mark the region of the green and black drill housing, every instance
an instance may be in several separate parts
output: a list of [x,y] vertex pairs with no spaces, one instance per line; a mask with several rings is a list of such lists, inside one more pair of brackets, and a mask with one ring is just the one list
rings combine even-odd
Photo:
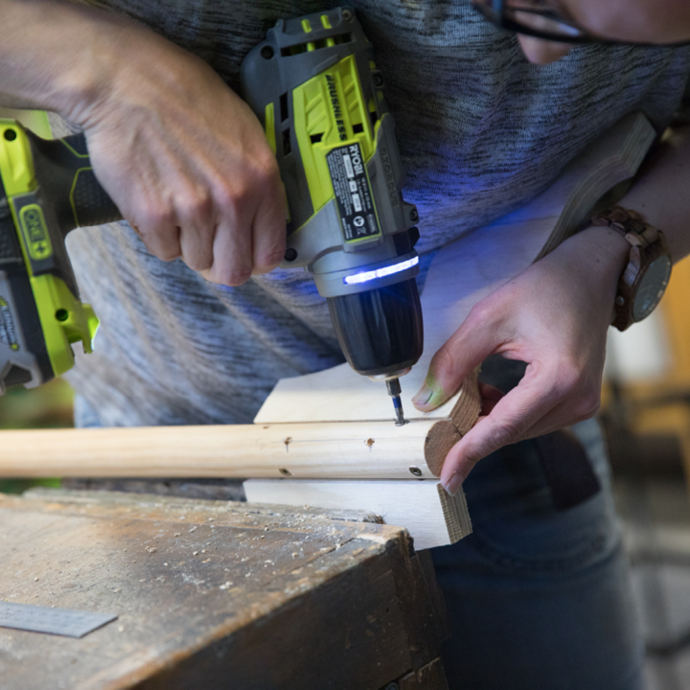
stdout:
[[303,266],[313,275],[320,294],[326,297],[339,342],[350,365],[361,374],[377,378],[393,378],[406,373],[422,354],[423,336],[421,309],[415,278],[419,270],[415,244],[418,238],[416,207],[403,201],[401,191],[405,177],[394,132],[394,123],[383,96],[383,78],[374,61],[373,49],[352,9],[345,7],[286,21],[280,20],[267,34],[266,40],[251,51],[242,65],[243,96],[261,120],[280,168],[289,208],[287,251],[282,266]]
[[81,303],[76,281],[65,246],[67,232],[79,226],[93,225],[121,218],[120,213],[94,177],[83,134],[59,140],[41,139],[12,119],[0,119],[0,395],[8,386],[22,384],[28,388],[35,387],[69,370],[74,364],[73,343],[82,342],[84,351],[90,352],[99,321],[89,304]]

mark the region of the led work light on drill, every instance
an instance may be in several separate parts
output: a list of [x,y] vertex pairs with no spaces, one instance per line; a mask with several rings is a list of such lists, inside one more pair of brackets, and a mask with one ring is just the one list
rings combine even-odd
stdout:
[[398,424],[403,424],[399,377],[408,372],[421,356],[423,341],[421,308],[415,278],[420,269],[414,246],[419,236],[415,225],[419,218],[415,207],[402,200],[401,189],[405,178],[394,133],[394,124],[383,97],[383,79],[374,62],[373,50],[351,8],[341,8],[277,23],[264,42],[254,48],[242,64],[243,96],[260,119],[279,164],[289,206],[288,247],[282,267],[303,266],[313,275],[320,294],[326,298],[339,343],[349,364],[360,374],[385,381],[394,404]]

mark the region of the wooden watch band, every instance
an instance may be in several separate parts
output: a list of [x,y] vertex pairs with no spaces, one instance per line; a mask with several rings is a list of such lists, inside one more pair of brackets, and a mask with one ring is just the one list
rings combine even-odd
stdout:
[[612,325],[623,332],[637,320],[634,315],[634,302],[638,279],[653,261],[664,254],[668,256],[668,249],[663,232],[646,221],[643,215],[636,211],[617,206],[613,206],[598,213],[590,219],[590,225],[602,227],[607,226],[621,234],[631,246],[627,264],[619,280],[615,301]]
[[639,246],[645,248],[658,241],[661,233],[656,227],[646,222],[643,215],[636,211],[623,208],[619,206],[614,206],[599,213],[589,221],[593,226],[607,226],[619,232],[633,246]]

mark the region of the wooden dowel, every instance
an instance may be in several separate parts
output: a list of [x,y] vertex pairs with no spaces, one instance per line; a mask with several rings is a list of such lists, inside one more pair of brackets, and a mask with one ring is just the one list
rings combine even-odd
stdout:
[[295,424],[153,427],[3,431],[0,435],[0,477],[186,477],[277,478],[282,477],[344,479],[401,479],[430,478],[434,476],[425,460],[425,445],[430,430],[439,420],[420,420],[398,428],[393,422],[356,422]]

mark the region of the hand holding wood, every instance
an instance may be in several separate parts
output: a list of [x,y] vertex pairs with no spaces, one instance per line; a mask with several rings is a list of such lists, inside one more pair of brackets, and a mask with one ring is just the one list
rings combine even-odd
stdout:
[[425,384],[413,400],[419,410],[428,411],[442,404],[455,393],[469,372],[491,354],[500,354],[507,358],[527,362],[527,370],[519,385],[506,395],[491,386],[482,386],[482,415],[473,429],[452,447],[445,460],[441,480],[448,493],[455,493],[476,462],[503,446],[542,435],[593,416],[598,410],[605,353],[606,337],[619,276],[624,266],[627,250],[625,241],[611,233],[591,228],[567,240],[546,257],[535,263],[476,304],[460,327],[432,358]]

